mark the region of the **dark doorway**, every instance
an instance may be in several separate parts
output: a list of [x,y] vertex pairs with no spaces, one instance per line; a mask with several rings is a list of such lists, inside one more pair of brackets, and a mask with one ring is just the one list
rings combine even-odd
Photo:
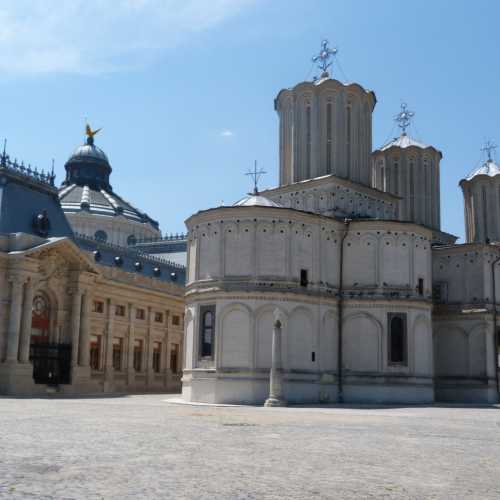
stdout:
[[39,343],[33,343],[30,347],[30,355],[33,365],[33,378],[35,383],[51,385],[67,384],[71,384],[71,344]]

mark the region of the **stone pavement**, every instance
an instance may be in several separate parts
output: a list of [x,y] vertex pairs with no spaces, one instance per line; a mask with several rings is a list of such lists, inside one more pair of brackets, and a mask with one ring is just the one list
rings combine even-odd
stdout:
[[264,500],[287,499],[463,499],[500,499],[500,407],[447,407],[355,408],[351,407],[275,408],[190,406],[167,403],[165,394],[123,397],[55,399],[24,399],[0,398],[0,499],[199,499]]

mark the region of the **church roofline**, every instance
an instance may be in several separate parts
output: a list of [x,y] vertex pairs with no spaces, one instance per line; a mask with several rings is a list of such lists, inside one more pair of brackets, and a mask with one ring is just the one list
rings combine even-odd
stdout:
[[382,154],[396,150],[410,150],[425,151],[430,150],[438,153],[441,159],[443,158],[443,154],[440,150],[433,146],[420,143],[414,142],[408,145],[400,145],[396,142],[401,139],[402,135],[398,138],[395,138],[388,143],[373,151],[372,154],[373,156],[377,155]]
[[373,197],[377,197],[395,203],[403,198],[362,184],[331,174],[327,174],[322,176],[295,182],[287,185],[271,188],[261,191],[261,194],[266,195],[266,193],[282,192],[299,191],[303,189],[308,188],[317,184],[319,185],[323,184],[325,180],[332,180],[352,190],[362,192]]
[[340,88],[347,90],[351,89],[351,90],[355,89],[362,92],[362,93],[371,97],[372,101],[372,112],[375,107],[377,100],[376,95],[374,91],[365,89],[363,86],[355,82],[343,83],[336,79],[326,78],[315,81],[302,81],[290,88],[281,89],[278,93],[275,99],[275,111],[277,108],[277,103],[284,92],[296,92],[302,90],[311,90],[320,89],[320,91],[329,86]]

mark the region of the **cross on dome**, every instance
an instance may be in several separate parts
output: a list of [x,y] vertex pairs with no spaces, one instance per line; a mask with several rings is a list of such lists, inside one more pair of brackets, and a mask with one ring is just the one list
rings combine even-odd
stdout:
[[254,167],[253,171],[249,170],[245,175],[249,176],[254,179],[253,180],[254,187],[253,194],[257,195],[259,193],[258,190],[258,182],[261,176],[267,173],[261,169],[257,171],[257,161],[256,159],[254,163]]
[[411,121],[415,114],[414,112],[407,109],[407,104],[403,102],[401,105],[401,111],[396,115],[394,119],[398,124],[398,125],[402,130],[402,134],[405,135],[407,129],[411,123]]
[[325,38],[321,43],[321,49],[318,55],[314,56],[312,59],[313,63],[318,63],[318,68],[322,70],[321,78],[328,78],[329,76],[328,69],[333,63],[328,61],[339,52],[338,51],[337,48],[329,48],[329,41]]
[[480,150],[483,151],[487,154],[488,160],[488,161],[492,161],[492,152],[493,152],[497,149],[497,145],[492,142],[493,141],[487,140],[485,143],[484,147]]

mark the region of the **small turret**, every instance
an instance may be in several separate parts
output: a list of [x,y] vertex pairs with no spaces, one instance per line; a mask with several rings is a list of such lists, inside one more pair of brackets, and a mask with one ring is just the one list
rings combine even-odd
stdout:
[[459,184],[462,189],[464,201],[466,239],[468,243],[486,243],[500,241],[500,167],[494,160],[492,155],[497,146],[488,141],[482,150],[486,155],[486,160],[477,168],[470,173],[466,178],[461,180]]

